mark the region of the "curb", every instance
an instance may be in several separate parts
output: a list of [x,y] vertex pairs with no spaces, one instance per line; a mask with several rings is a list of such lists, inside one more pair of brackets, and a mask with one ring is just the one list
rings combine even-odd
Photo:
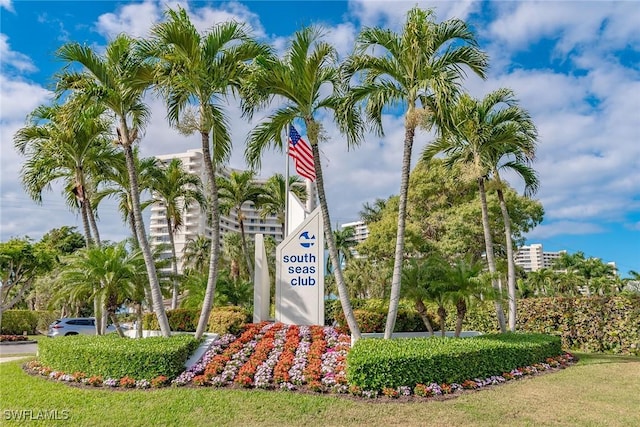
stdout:
[[29,340],[31,341],[4,341],[0,342],[0,346],[5,345],[20,345],[33,344],[37,344],[37,341]]

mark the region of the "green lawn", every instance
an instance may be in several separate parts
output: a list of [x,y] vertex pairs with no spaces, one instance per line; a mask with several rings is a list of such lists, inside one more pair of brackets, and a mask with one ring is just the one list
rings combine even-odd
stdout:
[[[307,426],[326,425],[492,425],[625,426],[640,425],[640,357],[577,354],[582,359],[577,365],[558,372],[520,380],[478,392],[464,394],[451,400],[401,403],[382,398],[371,401],[359,401],[337,396],[254,390],[223,390],[208,388],[172,388],[132,391],[79,388],[26,375],[20,368],[20,362],[0,363],[0,414],[5,424],[7,410],[58,411],[58,416],[67,410],[72,424],[85,426],[118,425],[138,426],[157,425],[203,426],[208,425],[303,425]],[[61,421],[48,421],[53,425]]]

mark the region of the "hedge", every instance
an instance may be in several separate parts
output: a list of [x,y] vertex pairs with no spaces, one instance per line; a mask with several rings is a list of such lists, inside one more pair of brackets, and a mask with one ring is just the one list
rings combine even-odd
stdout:
[[39,341],[38,356],[40,362],[51,369],[68,373],[82,372],[88,376],[99,375],[106,379],[111,378],[119,379],[125,376],[129,376],[135,379],[145,379],[149,380],[161,375],[167,376],[170,380],[176,377],[184,370],[186,361],[191,354],[198,346],[200,342],[190,335],[176,335],[169,338],[159,337],[153,337],[142,339],[124,339],[114,334],[99,336],[78,335],[61,338],[43,340]]
[[[352,300],[352,305],[354,309],[354,314],[362,333],[379,332],[384,332],[387,313],[388,303],[381,300],[373,299],[371,300]],[[409,301],[401,301],[398,311],[394,332],[422,332],[427,330],[424,324],[418,314]],[[335,322],[340,325],[347,325],[339,299],[334,301],[327,301],[325,304],[325,323],[330,325]],[[434,316],[435,311],[432,311],[428,316],[434,329],[438,330],[438,325]]]
[[477,337],[456,339],[436,337],[386,340],[380,339],[362,339],[357,341],[347,356],[347,378],[349,383],[368,390],[380,390],[385,387],[409,386],[413,388],[416,384],[445,383],[459,383],[472,378],[484,378],[510,371],[516,368],[543,362],[548,358],[560,355],[562,351],[559,337],[537,334],[494,334]]
[[46,332],[50,324],[54,321],[59,318],[55,312],[49,311],[17,310],[8,310],[2,313],[2,326],[0,333],[10,335],[22,335],[25,330],[30,335],[34,335],[40,332]]
[[[221,334],[229,333],[236,334],[241,331],[244,324],[250,322],[250,314],[245,308],[234,306],[213,307],[209,317],[207,332],[211,332]],[[166,311],[169,323],[170,329],[177,332],[195,332],[199,321],[200,309],[176,309]],[[143,320],[143,328],[149,330],[159,330],[157,319],[154,313],[145,313]]]
[[[531,298],[518,300],[517,330],[523,332],[552,334],[560,337],[564,348],[575,349],[588,352],[607,352],[627,354],[640,354],[640,296],[585,296],[579,297]],[[487,333],[497,332],[497,323],[492,302],[487,302],[483,304],[470,307],[463,327],[468,330],[475,330]],[[455,313],[449,313],[447,324],[451,329],[455,323]]]

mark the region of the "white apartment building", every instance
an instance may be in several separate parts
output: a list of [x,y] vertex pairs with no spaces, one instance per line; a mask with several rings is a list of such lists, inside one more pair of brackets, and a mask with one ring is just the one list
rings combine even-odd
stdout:
[[356,221],[343,224],[339,227],[343,230],[346,228],[351,227],[354,232],[353,241],[357,244],[363,242],[369,235],[369,230],[367,226],[364,221]]
[[[178,273],[182,272],[183,268],[181,256],[188,241],[194,239],[199,235],[212,236],[206,212],[195,202],[183,215],[183,226],[174,234],[174,239],[178,261]],[[276,216],[268,216],[263,219],[253,203],[245,203],[242,208],[245,217],[244,226],[247,237],[252,241],[255,234],[272,235],[278,243],[283,239],[281,226]],[[166,163],[175,158],[181,160],[184,169],[189,172],[198,175],[206,188],[208,181],[204,167],[203,155],[201,149],[193,149],[186,152],[157,156],[158,159]],[[169,244],[169,231],[167,226],[165,208],[162,204],[154,204],[151,208],[150,231],[150,242],[153,247],[161,244]],[[220,230],[221,236],[229,232],[239,232],[238,212],[233,208],[228,215],[221,215],[220,222]],[[217,173],[228,176],[233,169],[224,168]],[[170,248],[161,256],[171,258]],[[264,182],[258,178],[257,182]]]
[[566,251],[548,252],[543,251],[543,244],[532,244],[523,246],[518,250],[515,256],[515,264],[521,266],[526,272],[537,271],[543,268],[550,268],[552,265],[555,259],[559,258],[562,253],[566,253]]

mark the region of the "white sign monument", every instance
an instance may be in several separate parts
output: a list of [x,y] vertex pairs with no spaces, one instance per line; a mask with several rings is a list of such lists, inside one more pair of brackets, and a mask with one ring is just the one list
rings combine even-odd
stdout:
[[276,320],[287,324],[306,325],[324,325],[324,230],[320,208],[318,207],[294,230],[276,247],[276,305],[275,310]]

